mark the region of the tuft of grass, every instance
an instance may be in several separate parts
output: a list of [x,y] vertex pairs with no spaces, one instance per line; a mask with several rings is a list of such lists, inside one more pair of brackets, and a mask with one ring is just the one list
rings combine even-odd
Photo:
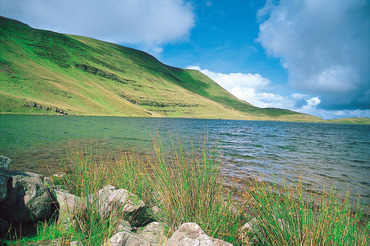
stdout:
[[180,225],[186,222],[196,222],[208,234],[213,237],[219,238],[233,243],[237,237],[237,231],[241,223],[241,214],[232,204],[232,193],[224,185],[220,170],[221,162],[217,146],[211,148],[207,140],[204,140],[200,148],[197,150],[192,146],[190,154],[183,147],[179,139],[176,144],[172,142],[173,148],[169,159],[164,154],[163,148],[160,140],[155,140],[154,145],[156,153],[156,160],[149,163],[152,171],[150,174],[150,183],[159,198],[161,211],[157,219],[167,224],[172,231],[177,229]]
[[148,166],[146,163],[145,158],[141,157],[133,151],[130,153],[126,153],[124,152],[120,153],[119,157],[115,159],[115,161],[109,164],[109,177],[107,177],[112,185],[116,187],[123,188],[135,194],[139,197],[146,203],[150,202],[152,194],[153,188],[148,181]]
[[317,193],[306,191],[300,182],[296,187],[285,185],[281,187],[263,182],[254,178],[245,183],[244,198],[248,201],[248,205],[255,217],[254,221],[252,224],[252,230],[247,237],[254,239],[256,244],[260,243],[264,245],[368,245],[369,241],[370,223],[366,215],[369,211],[367,207],[362,206],[358,203],[354,209],[349,199],[349,192],[342,200],[336,193],[333,188],[326,192]]
[[44,232],[49,230],[58,232],[53,234],[58,236],[53,238],[61,238],[61,242],[68,242],[77,241],[85,245],[101,245],[114,234],[120,220],[127,219],[125,214],[118,212],[124,208],[112,208],[112,212],[103,217],[100,215],[100,200],[96,197],[93,199],[88,196],[97,192],[105,185],[111,183],[109,178],[111,169],[110,165],[106,161],[102,159],[100,154],[89,151],[73,150],[68,154],[67,161],[60,163],[61,171],[66,174],[58,183],[66,190],[81,198],[72,209],[67,211],[71,223],[64,224],[47,223],[41,226],[42,235],[52,235]]

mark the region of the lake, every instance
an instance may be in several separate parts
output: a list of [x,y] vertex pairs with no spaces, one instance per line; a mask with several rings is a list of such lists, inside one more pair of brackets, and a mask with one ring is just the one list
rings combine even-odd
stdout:
[[72,148],[83,148],[98,149],[103,153],[117,154],[121,150],[125,151],[134,149],[137,153],[153,153],[152,138],[159,135],[165,146],[170,146],[169,132],[174,138],[178,137],[184,142],[200,143],[201,136],[207,135],[210,143],[218,142],[224,159],[225,167],[224,171],[236,178],[243,178],[245,174],[262,174],[267,181],[282,181],[296,183],[299,176],[305,185],[314,190],[330,187],[334,182],[340,194],[344,194],[348,187],[351,191],[353,198],[360,193],[365,202],[369,204],[370,192],[370,125],[357,125],[252,121],[222,120],[188,119],[113,117],[53,116],[0,115],[0,154],[14,159],[10,169],[18,169],[47,174],[55,171],[59,160]]

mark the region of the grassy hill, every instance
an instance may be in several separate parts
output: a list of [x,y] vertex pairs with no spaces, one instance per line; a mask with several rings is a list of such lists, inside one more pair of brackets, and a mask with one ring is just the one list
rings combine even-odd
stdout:
[[319,118],[287,110],[270,108],[266,109],[259,108],[236,98],[199,71],[176,68],[165,65],[152,56],[141,51],[85,37],[61,34],[43,30],[34,29],[27,25],[17,21],[0,17],[0,113],[35,114],[101,115],[112,116],[210,118],[264,120],[305,121],[319,121]]
[[337,119],[327,120],[324,122],[331,123],[348,124],[365,124],[370,125],[370,118],[340,118],[342,119]]

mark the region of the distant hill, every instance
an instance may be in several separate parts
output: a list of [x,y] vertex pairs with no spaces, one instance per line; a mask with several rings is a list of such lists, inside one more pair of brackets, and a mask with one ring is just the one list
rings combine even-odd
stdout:
[[35,29],[18,21],[0,17],[0,113],[33,114],[54,114],[116,116],[151,117],[171,117],[240,119],[253,120],[310,121],[320,121],[320,118],[295,112],[289,110],[270,108],[265,109],[256,107],[235,97],[199,71],[177,68],[165,65],[152,56],[141,51],[85,37],[61,34],[49,31]]
[[350,124],[370,124],[370,118],[344,118],[340,119],[326,120],[325,122],[329,123],[333,123]]

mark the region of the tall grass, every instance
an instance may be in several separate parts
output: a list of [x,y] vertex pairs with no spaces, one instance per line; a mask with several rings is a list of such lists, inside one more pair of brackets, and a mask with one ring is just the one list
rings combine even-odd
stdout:
[[344,198],[340,198],[333,188],[326,192],[325,191],[318,193],[306,191],[300,182],[298,186],[294,187],[286,185],[280,186],[272,185],[254,178],[246,182],[244,196],[249,206],[255,217],[249,237],[254,239],[254,243],[260,243],[264,245],[368,245],[369,241],[370,223],[366,215],[369,211],[367,208],[358,204],[354,209],[349,199],[349,192]]
[[170,158],[166,158],[160,140],[154,142],[157,159],[149,163],[152,171],[149,176],[151,185],[158,196],[160,201],[159,207],[163,210],[156,218],[166,223],[172,230],[176,230],[180,225],[186,222],[194,222],[200,225],[202,229],[211,236],[234,242],[237,236],[238,227],[241,226],[241,214],[232,206],[232,195],[230,191],[225,188],[220,170],[221,162],[217,145],[211,148],[207,140],[203,141],[200,148],[196,150],[193,145],[190,153],[185,150],[179,140],[173,144],[172,152]]
[[65,175],[58,183],[66,190],[80,198],[79,202],[69,211],[70,223],[66,226],[65,224],[51,225],[47,224],[41,225],[41,231],[45,231],[50,230],[50,226],[56,231],[58,231],[62,241],[68,242],[74,240],[82,243],[85,245],[99,245],[108,239],[113,235],[118,224],[121,219],[126,219],[124,214],[119,212],[123,208],[112,208],[112,213],[102,217],[99,209],[101,200],[96,197],[93,200],[89,195],[93,194],[100,190],[105,185],[111,183],[111,166],[103,159],[99,153],[94,153],[90,151],[72,150],[69,154],[66,161],[61,163],[60,168]]

